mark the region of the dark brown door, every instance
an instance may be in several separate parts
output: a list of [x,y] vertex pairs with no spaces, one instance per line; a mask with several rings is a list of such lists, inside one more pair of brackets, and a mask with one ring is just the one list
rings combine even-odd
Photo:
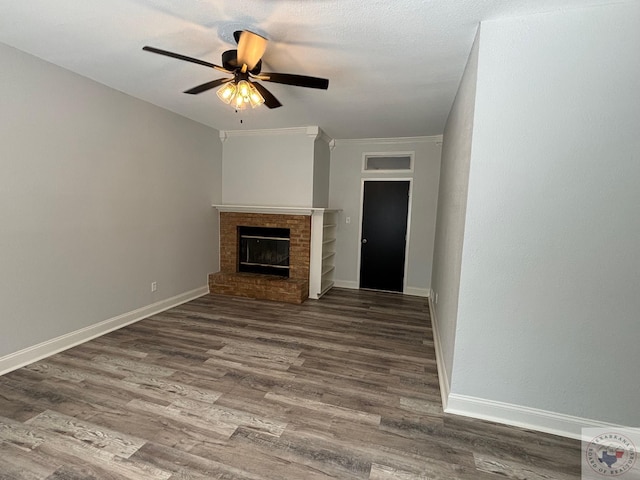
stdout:
[[403,290],[408,210],[409,203],[410,181],[364,181],[364,188],[361,248],[360,288],[400,292]]

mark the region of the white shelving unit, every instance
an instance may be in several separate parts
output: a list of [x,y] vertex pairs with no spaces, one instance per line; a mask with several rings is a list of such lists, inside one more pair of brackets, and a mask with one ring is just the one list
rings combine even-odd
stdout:
[[318,209],[313,212],[312,217],[312,228],[310,270],[309,297],[313,299],[318,299],[328,291],[334,284],[335,259],[338,215],[339,210],[330,210]]

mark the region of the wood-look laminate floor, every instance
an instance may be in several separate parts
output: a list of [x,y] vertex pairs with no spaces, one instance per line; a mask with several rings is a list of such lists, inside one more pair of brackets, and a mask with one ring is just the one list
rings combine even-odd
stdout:
[[0,479],[232,479],[236,480],[303,479],[578,479],[580,467],[579,442],[442,413],[432,334],[426,299],[389,294],[334,289],[320,300],[296,305],[208,295],[0,377]]

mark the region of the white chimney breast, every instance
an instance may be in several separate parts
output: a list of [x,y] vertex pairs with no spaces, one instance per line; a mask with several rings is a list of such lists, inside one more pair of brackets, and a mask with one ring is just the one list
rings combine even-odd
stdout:
[[328,169],[329,162],[321,161],[315,167],[316,139],[323,142],[326,137],[318,127],[303,127],[286,129],[221,131],[220,136],[223,141],[222,182],[222,203],[228,205],[248,205],[294,207],[326,207],[326,205],[314,205],[326,197],[322,192],[315,192],[326,182],[314,180],[319,176],[324,179],[326,175],[321,170]]

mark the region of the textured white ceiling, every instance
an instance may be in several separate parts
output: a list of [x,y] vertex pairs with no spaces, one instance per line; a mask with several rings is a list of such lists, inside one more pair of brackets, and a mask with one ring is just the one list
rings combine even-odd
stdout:
[[[441,134],[480,20],[485,20],[622,2],[615,0],[179,0],[8,0],[0,2],[0,42],[4,43],[126,93],[218,129],[271,128],[318,125],[334,138],[375,138]],[[224,76],[206,67],[141,51],[144,44],[221,64],[220,53],[235,46],[233,31],[248,28],[270,39],[263,60],[263,70],[330,78],[329,90],[323,91],[263,82],[284,106],[273,111],[263,107],[238,114],[219,101],[214,90],[194,96],[181,93],[188,88]]]

